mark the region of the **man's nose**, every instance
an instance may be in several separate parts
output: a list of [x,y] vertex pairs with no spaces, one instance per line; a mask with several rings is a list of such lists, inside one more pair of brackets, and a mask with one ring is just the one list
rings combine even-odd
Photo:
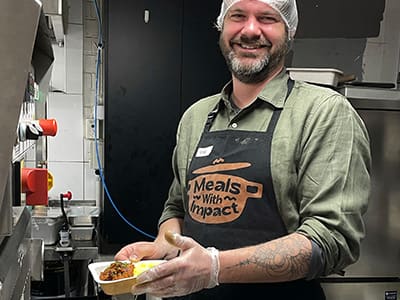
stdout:
[[261,35],[261,31],[258,20],[254,17],[249,17],[247,21],[246,21],[242,30],[242,33],[249,37],[259,36]]

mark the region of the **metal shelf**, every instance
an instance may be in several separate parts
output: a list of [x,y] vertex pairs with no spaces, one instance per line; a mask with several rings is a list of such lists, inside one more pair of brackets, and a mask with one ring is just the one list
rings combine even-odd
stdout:
[[375,88],[354,86],[343,86],[337,90],[346,97],[356,109],[384,110],[400,110],[400,90],[394,89]]

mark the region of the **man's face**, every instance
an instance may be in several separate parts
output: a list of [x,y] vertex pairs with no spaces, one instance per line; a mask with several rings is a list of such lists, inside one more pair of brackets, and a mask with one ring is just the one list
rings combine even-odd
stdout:
[[288,37],[285,24],[278,12],[265,3],[255,0],[243,0],[238,2],[230,8],[226,15],[220,37],[219,43],[221,50],[234,77],[245,83],[257,83],[262,81],[284,64],[283,60],[288,50]]

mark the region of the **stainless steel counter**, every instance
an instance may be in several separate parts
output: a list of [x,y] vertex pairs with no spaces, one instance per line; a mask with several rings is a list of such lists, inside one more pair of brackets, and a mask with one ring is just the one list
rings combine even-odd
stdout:
[[[53,245],[45,245],[42,260],[42,270],[39,272],[36,280],[32,282],[32,292],[35,297],[59,297],[63,295],[67,298],[71,296],[79,296],[95,295],[96,291],[95,287],[88,270],[88,264],[99,258],[98,249],[95,239],[86,241],[79,241],[71,240],[71,245],[67,247],[61,247],[57,244]],[[54,281],[58,282],[62,280],[65,281],[63,285],[54,286]]]
[[70,253],[71,257],[71,260],[93,260],[98,258],[98,248],[95,241],[91,240],[92,241],[72,241],[72,246],[64,249],[55,245],[49,246],[44,246],[44,261],[52,261],[61,260],[60,256],[63,252]]
[[357,109],[357,108],[378,110],[400,110],[400,90],[393,89],[377,88],[366,87],[356,86],[344,86],[338,89],[338,91],[349,99],[353,106]]
[[13,207],[13,224],[12,235],[6,237],[2,239],[0,246],[0,299],[20,299],[24,298],[29,299],[30,265],[31,258],[30,253],[30,235],[31,231],[30,222],[30,212],[24,207]]

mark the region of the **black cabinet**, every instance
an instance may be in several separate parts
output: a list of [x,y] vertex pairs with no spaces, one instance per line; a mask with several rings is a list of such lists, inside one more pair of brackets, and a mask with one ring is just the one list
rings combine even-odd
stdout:
[[307,38],[311,39],[322,38],[359,38],[378,37],[380,30],[380,25],[383,18],[383,14],[385,10],[385,0],[337,0],[333,1],[329,0],[315,0],[305,1],[297,0],[299,19],[298,29],[296,34],[296,38]]
[[223,86],[230,78],[230,74],[226,66],[225,61],[220,51],[218,43],[219,37],[219,31],[215,28],[215,23],[220,10],[221,2],[213,0],[203,1],[186,0],[184,4],[182,39],[183,46],[182,61],[182,104],[184,109],[194,102],[194,100],[220,92]]
[[[105,121],[104,174],[108,190],[116,207],[131,224],[150,235],[157,235],[157,222],[166,199],[172,178],[171,157],[175,141],[175,134],[180,117],[184,109],[201,97],[218,92],[229,78],[225,63],[218,46],[218,33],[213,24],[219,11],[219,1],[207,1],[161,0],[107,0],[105,4],[106,49],[105,74]],[[152,239],[132,228],[120,217],[109,200],[105,196],[101,227],[103,249],[109,248],[110,244],[123,244],[134,241]]]

